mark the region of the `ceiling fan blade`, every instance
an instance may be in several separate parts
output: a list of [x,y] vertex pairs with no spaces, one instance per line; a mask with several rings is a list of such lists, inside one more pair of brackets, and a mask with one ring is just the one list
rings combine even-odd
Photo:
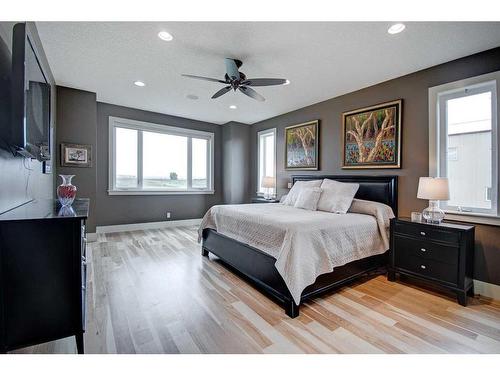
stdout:
[[257,78],[253,79],[249,78],[251,79],[247,79],[241,83],[241,85],[256,86],[265,86],[282,85],[286,84],[288,81],[287,79],[271,78]]
[[226,93],[231,90],[231,86],[227,86],[223,88],[215,93],[212,97],[212,99],[218,98]]
[[246,95],[256,100],[261,101],[265,101],[265,98],[254,90],[252,88],[244,86],[241,86],[237,88]]
[[193,75],[186,74],[182,74],[183,77],[193,78],[196,79],[208,81],[215,82],[224,83],[224,84],[228,82],[218,79],[205,77]]
[[225,61],[226,67],[226,71],[228,76],[233,79],[238,79],[239,81],[240,75],[238,69],[238,68],[234,59],[226,58]]

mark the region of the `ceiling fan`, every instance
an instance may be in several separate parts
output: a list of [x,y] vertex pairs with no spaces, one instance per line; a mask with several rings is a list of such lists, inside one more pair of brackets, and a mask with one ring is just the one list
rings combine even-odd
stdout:
[[181,75],[185,77],[225,84],[226,86],[215,93],[211,98],[215,99],[227,93],[232,89],[234,91],[239,90],[244,94],[258,101],[265,101],[264,97],[250,87],[251,86],[265,86],[284,85],[289,83],[288,79],[272,78],[251,78],[247,79],[245,74],[237,70],[243,65],[242,61],[235,59],[225,58],[226,72],[224,79],[218,79],[199,76],[186,74]]

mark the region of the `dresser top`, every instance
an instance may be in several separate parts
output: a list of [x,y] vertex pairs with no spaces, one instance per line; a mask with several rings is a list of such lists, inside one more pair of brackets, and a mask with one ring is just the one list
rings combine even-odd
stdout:
[[447,221],[443,222],[440,224],[435,224],[423,222],[415,222],[410,219],[411,218],[398,217],[397,219],[393,219],[402,222],[410,223],[412,224],[424,226],[430,226],[438,228],[445,228],[465,231],[473,229],[474,227],[473,225],[461,224]]
[[0,215],[0,221],[22,220],[55,219],[88,218],[89,209],[89,199],[83,198],[75,199],[71,207],[65,208],[63,209],[56,200],[48,199],[33,200]]

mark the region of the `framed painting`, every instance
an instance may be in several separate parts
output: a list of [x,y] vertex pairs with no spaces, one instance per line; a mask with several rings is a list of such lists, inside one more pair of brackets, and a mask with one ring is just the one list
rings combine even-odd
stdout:
[[88,168],[92,167],[92,146],[90,145],[75,144],[61,143],[61,166],[66,167],[81,167]]
[[287,127],[285,129],[285,170],[318,170],[319,121],[317,120],[312,121]]
[[401,123],[402,99],[389,102],[369,107],[342,113],[343,133],[343,169],[363,169],[386,168],[401,168]]

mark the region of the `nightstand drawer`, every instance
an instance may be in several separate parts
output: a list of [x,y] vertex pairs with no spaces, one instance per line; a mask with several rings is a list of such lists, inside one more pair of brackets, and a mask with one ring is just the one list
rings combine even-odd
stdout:
[[457,284],[458,274],[458,269],[457,265],[452,265],[428,259],[424,259],[416,256],[408,256],[404,258],[401,258],[398,267],[419,275],[454,284]]
[[430,225],[420,225],[412,223],[396,222],[394,230],[395,234],[402,234],[411,236],[417,238],[434,240],[442,242],[447,242],[455,244],[459,243],[459,235],[457,232],[453,232],[437,228]]
[[396,266],[400,259],[415,256],[425,259],[433,260],[450,264],[457,266],[458,262],[459,256],[459,248],[457,247],[434,243],[430,241],[420,240],[395,235],[394,240],[394,245],[398,250],[396,254]]

